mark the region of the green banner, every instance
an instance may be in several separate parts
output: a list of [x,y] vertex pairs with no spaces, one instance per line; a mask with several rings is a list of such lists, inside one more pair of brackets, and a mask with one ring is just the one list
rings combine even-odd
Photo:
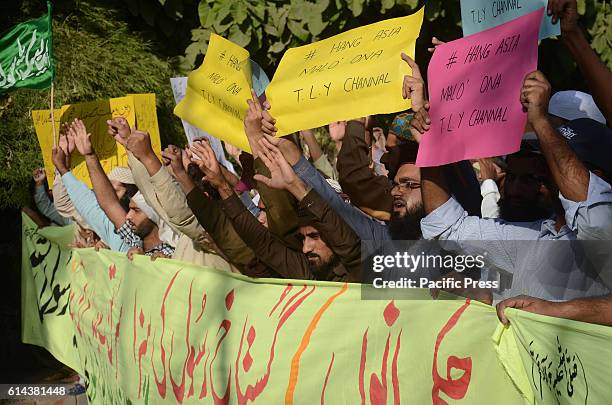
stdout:
[[54,78],[54,72],[52,42],[51,3],[48,1],[48,14],[42,17],[16,25],[0,39],[0,94],[18,88],[27,88],[40,89],[49,88]]
[[361,285],[294,280],[254,279],[167,259],[154,260],[139,255],[132,263],[123,254],[89,249],[71,250],[65,246],[72,236],[73,228],[37,228],[24,214],[23,223],[23,342],[40,345],[85,377],[90,401],[95,404],[125,403],[298,404],[429,404],[440,404],[607,403],[606,367],[612,345],[612,332],[607,328],[511,311],[511,328],[501,328],[493,308],[470,300],[430,300],[428,291],[414,290],[414,300],[361,300]]

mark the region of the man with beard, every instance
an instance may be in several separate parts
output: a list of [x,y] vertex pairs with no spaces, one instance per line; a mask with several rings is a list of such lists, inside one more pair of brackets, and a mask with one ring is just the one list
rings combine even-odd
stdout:
[[530,222],[550,218],[557,208],[563,210],[559,202],[555,199],[557,191],[552,181],[548,167],[543,156],[524,142],[520,151],[506,157],[507,165],[506,176],[504,180],[504,196],[499,202],[501,219],[511,222]]
[[[316,192],[306,186],[295,174],[278,148],[266,139],[259,139],[258,156],[270,170],[270,178],[257,174],[254,179],[273,189],[284,189],[293,195],[298,202],[299,234],[302,240],[302,251],[292,250],[276,237],[250,213],[222,174],[214,153],[206,141],[192,143],[191,150],[199,159],[195,161],[205,174],[208,182],[216,188],[222,200],[223,209],[238,234],[248,247],[252,249],[258,259],[282,277],[296,279],[314,279],[328,281],[344,281],[355,282],[360,280],[361,263],[359,239],[349,227],[325,202]],[[253,103],[250,103],[250,110],[254,109]]]
[[[418,150],[418,144],[413,141],[408,141],[398,146],[395,146],[385,157],[385,163],[392,174],[396,171],[391,184],[390,194],[392,198],[392,207],[390,219],[388,225],[391,238],[395,240],[417,240],[421,238],[420,224],[420,220],[424,215],[422,201],[420,190],[421,184],[419,168],[415,166],[416,157]],[[398,169],[393,169],[398,166]]]
[[[591,258],[585,255],[585,244],[571,243],[589,233],[592,239],[601,239],[611,231],[612,188],[605,180],[606,176],[600,177],[592,166],[609,167],[609,158],[604,157],[609,149],[603,138],[596,142],[588,134],[593,130],[592,119],[584,129],[579,121],[570,123],[556,130],[547,114],[551,87],[542,72],[536,71],[526,76],[520,94],[520,100],[537,135],[545,166],[537,155],[519,153],[510,158],[505,191],[510,197],[504,204],[505,218],[522,218],[521,223],[502,220],[483,219],[468,215],[450,194],[445,180],[439,167],[422,168],[422,189],[424,209],[427,215],[420,223],[425,238],[455,241],[462,252],[487,252],[488,264],[511,276],[513,282],[498,298],[507,298],[521,293],[547,300],[567,300],[589,296],[606,295],[610,292],[598,273],[603,267],[591,264]],[[430,121],[426,108],[422,108],[415,116],[411,124],[424,133],[429,129]],[[542,218],[547,212],[555,215]],[[589,152],[578,152],[582,148]],[[582,155],[584,162],[576,155]]]
[[[346,203],[327,183],[323,177],[300,153],[285,142],[278,145],[300,179],[315,190],[338,214],[353,230],[362,241],[415,240],[422,238],[419,223],[423,215],[420,189],[420,170],[415,164],[419,144],[412,139],[390,149],[381,160],[389,171],[388,177],[375,175],[370,168],[369,149],[367,141],[368,118],[347,121],[337,163],[342,189],[358,207],[367,207],[368,216],[354,205]],[[452,191],[469,213],[480,212],[480,196],[478,182],[468,162],[463,162],[457,165],[449,165],[445,173],[453,187]],[[404,98],[411,98],[413,109],[420,109],[426,100],[419,96],[425,87],[417,64],[408,56],[402,53],[402,58],[413,70],[413,76],[405,76],[402,90]],[[261,132],[273,136],[276,131],[274,118],[266,111],[261,111],[256,119],[261,120]],[[389,218],[388,223],[377,219],[385,217]]]

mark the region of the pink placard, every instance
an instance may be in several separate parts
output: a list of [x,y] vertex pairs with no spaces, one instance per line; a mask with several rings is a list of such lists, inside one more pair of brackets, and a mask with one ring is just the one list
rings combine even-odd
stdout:
[[437,47],[428,68],[431,128],[422,138],[417,159],[417,167],[438,166],[463,160],[504,155],[515,152],[519,149],[527,118],[520,102],[520,93],[525,75],[537,69],[538,35],[544,8],[505,24]]

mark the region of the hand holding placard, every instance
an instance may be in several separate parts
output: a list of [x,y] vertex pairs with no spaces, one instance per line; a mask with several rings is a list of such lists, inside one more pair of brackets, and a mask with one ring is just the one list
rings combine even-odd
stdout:
[[559,23],[561,33],[564,35],[574,32],[579,29],[578,24],[578,12],[576,0],[548,0],[548,15],[552,16],[552,23],[555,24]]
[[541,71],[534,71],[527,75],[524,81],[521,93],[521,102],[528,115],[529,122],[534,123],[540,120],[547,120],[548,114],[548,106],[551,94],[551,85]]

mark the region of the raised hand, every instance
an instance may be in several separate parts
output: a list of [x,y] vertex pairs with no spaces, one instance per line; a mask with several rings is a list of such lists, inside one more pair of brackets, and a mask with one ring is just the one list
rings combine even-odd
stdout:
[[80,154],[84,156],[92,155],[94,154],[94,150],[90,140],[91,134],[87,132],[84,123],[80,119],[75,119],[73,123],[71,123],[68,136],[73,136],[75,145]]
[[300,159],[302,155],[296,144],[285,138],[266,135],[263,137],[272,145],[276,146],[281,152],[288,163],[292,166],[296,164]]
[[262,113],[262,128],[261,128],[264,133],[268,135],[275,136],[278,130],[275,126],[276,121],[267,110],[263,110]]
[[219,164],[213,150],[210,146],[208,140],[204,139],[200,141],[195,141],[190,147],[191,153],[197,156],[200,160],[191,160],[197,164],[205,175],[205,179],[216,188],[218,188],[226,184],[226,181],[223,175]]
[[334,141],[336,142],[340,142],[343,140],[345,133],[346,125],[346,121],[336,121],[338,122],[333,122],[328,125],[329,129],[330,138]]
[[578,29],[578,19],[577,0],[548,0],[548,7],[547,11],[549,16],[552,16],[552,21],[555,25],[560,19],[560,25],[562,36],[576,32]]
[[483,158],[478,160],[480,169],[479,176],[479,180],[483,181],[487,179],[490,179],[497,182],[503,178],[505,174],[501,168],[496,164],[492,158]]
[[164,163],[175,177],[180,173],[185,172],[184,159],[187,155],[185,151],[173,145],[168,145],[162,152],[162,158],[164,159]]
[[239,159],[242,152],[242,150],[235,146],[227,142],[224,142],[224,147],[227,153],[234,158],[237,163],[239,164],[240,160]]
[[245,133],[249,139],[255,142],[261,137],[263,136],[262,125],[263,115],[261,106],[255,92],[251,90],[252,95],[252,99],[247,100],[248,110],[244,120]]
[[128,139],[131,134],[131,129],[129,124],[127,120],[123,117],[117,117],[107,121],[108,130],[108,134],[114,137],[117,142],[126,147]]
[[270,171],[270,178],[257,174],[253,177],[256,181],[260,181],[269,187],[277,189],[285,189],[292,193],[299,200],[303,199],[306,190],[304,184],[297,176],[292,168],[284,157],[281,151],[266,138],[261,138],[259,142],[260,153],[260,157]]
[[154,155],[149,134],[147,132],[138,130],[133,130],[129,136],[124,146],[138,159],[142,161],[144,158],[148,157],[153,154]]
[[[62,134],[60,132],[60,136],[57,144],[59,148],[61,148],[64,153],[64,154],[69,155],[68,146],[68,134],[70,127],[71,126],[67,126],[67,128],[66,133]],[[74,138],[71,134],[71,139],[72,139],[74,143]]]
[[406,54],[402,52],[401,56],[404,61],[412,68],[412,76],[406,74],[404,77],[402,92],[403,99],[412,99],[412,111],[417,112],[424,108],[429,109],[429,104],[425,96],[425,88],[424,81],[421,74],[420,69],[416,62]]
[[410,130],[412,135],[416,142],[420,143],[423,134],[429,130],[431,125],[431,120],[427,108],[423,108],[414,114],[412,119],[410,121]]
[[551,94],[551,85],[541,71],[535,71],[528,74],[525,78],[521,92],[520,100],[524,109],[528,114],[529,122],[533,124],[536,121],[548,118],[548,106]]
[[59,131],[59,135],[60,137],[63,135],[67,135],[68,132],[70,127],[70,124],[66,122],[64,122],[60,124]]
[[74,136],[70,132],[71,123],[62,123],[60,126],[60,131],[59,145],[63,150],[66,155],[71,155],[75,148]]
[[69,171],[70,169],[69,157],[65,153],[62,148],[58,146],[54,146],[52,149],[52,161],[58,172],[62,175]]
[[37,168],[33,170],[32,175],[34,181],[37,186],[43,185],[46,179],[46,174],[44,168],[40,167],[42,168]]

